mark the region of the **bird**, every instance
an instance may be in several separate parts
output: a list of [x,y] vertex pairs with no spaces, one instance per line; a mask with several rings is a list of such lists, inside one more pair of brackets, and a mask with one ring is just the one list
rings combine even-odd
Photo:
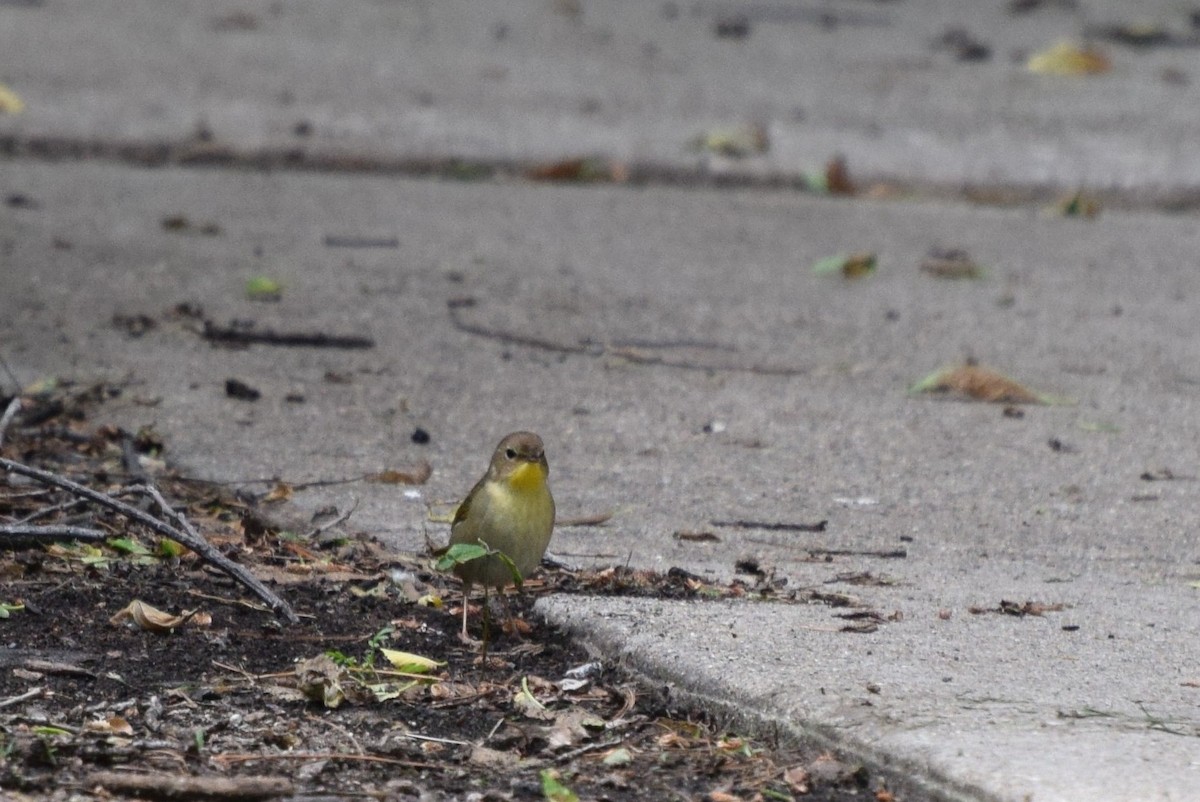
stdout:
[[[519,431],[506,435],[496,447],[486,472],[465,497],[454,514],[449,544],[482,544],[492,552],[500,552],[511,561],[523,579],[538,567],[550,541],[555,520],[555,505],[548,483],[549,468],[542,439],[535,432]],[[485,607],[489,588],[495,588],[502,598],[505,586],[514,582],[513,571],[503,559],[494,553],[456,564],[453,570],[463,583],[464,593],[461,639],[470,642],[467,632],[468,600],[472,585],[479,584],[484,588]]]

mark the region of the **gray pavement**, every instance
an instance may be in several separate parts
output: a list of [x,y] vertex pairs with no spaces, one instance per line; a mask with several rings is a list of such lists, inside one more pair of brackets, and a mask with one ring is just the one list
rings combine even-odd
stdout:
[[[1018,800],[1188,800],[1200,785],[1200,661],[1198,508],[1200,229],[1194,217],[1136,208],[1139,201],[1187,196],[1197,185],[1197,53],[1191,49],[1111,50],[1114,72],[1085,80],[1029,75],[1011,57],[1120,15],[1120,3],[1007,17],[1002,4],[848,2],[789,6],[591,4],[515,3],[352,6],[311,4],[0,6],[0,77],[29,107],[0,121],[11,158],[0,162],[0,187],[34,203],[1,208],[0,352],[22,382],[55,375],[131,381],[110,412],[128,426],[153,421],[184,469],[218,480],[339,478],[429,459],[435,474],[417,493],[363,483],[301,491],[290,507],[298,519],[329,503],[355,508],[352,524],[408,549],[445,534],[426,521],[426,502],[461,497],[502,433],[527,426],[545,437],[561,515],[616,512],[605,527],[560,529],[551,550],[574,562],[684,568],[728,580],[739,557],[753,557],[796,586],[849,592],[898,619],[869,634],[840,633],[835,608],[757,604],[663,604],[625,600],[549,599],[542,610],[595,647],[683,693],[857,754],[947,798]],[[133,143],[189,149],[201,125],[236,159],[297,148],[384,167],[457,157],[497,164],[592,154],[682,174],[796,175],[841,152],[858,174],[920,186],[1123,188],[1130,209],[1088,221],[1055,217],[1032,205],[1007,209],[925,200],[826,199],[793,192],[422,180],[383,175],[225,169],[140,169],[118,159],[52,163],[36,155],[86,144],[108,156]],[[213,349],[183,320],[133,339],[112,324],[114,314],[159,313],[183,301],[200,303],[212,319],[374,336],[375,350]],[[1076,404],[1026,408],[1024,418],[1003,417],[999,406],[908,396],[912,381],[968,355]],[[701,131],[752,119],[767,125],[772,149],[743,162],[689,152],[686,141]],[[916,268],[932,247],[965,247],[989,272],[984,281],[936,281]],[[963,65],[928,46],[947,24],[965,24],[995,49],[991,62]],[[877,250],[879,273],[857,283],[811,273],[811,264],[835,251]],[[712,519],[830,522],[823,534],[714,528]],[[1004,600],[1066,605],[1039,618],[969,613]],[[245,301],[243,281],[263,273],[285,283],[280,304]],[[712,19],[739,7],[752,21],[746,40],[716,39]],[[907,550],[905,560],[849,556],[813,563],[807,549]],[[326,235],[397,238],[397,248],[328,248]],[[253,405],[224,396],[225,378],[244,378],[264,392]],[[169,215],[220,226],[216,236],[164,230]],[[1139,5],[1139,16],[1178,27],[1180,11],[1168,3]],[[680,542],[679,530],[713,530],[721,543]],[[832,32],[810,22],[813,9],[843,15]],[[864,570],[892,584],[853,586],[846,575]],[[1140,475],[1166,468],[1182,480],[1147,482]],[[417,425],[433,434],[425,447],[408,438]],[[1192,80],[1162,80],[1166,67]]]

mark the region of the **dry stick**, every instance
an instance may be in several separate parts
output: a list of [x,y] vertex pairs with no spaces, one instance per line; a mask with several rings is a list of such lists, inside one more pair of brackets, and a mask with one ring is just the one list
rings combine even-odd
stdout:
[[0,524],[0,537],[13,538],[56,539],[68,538],[84,541],[103,540],[110,537],[109,533],[101,530],[84,527],[68,525],[37,525],[15,523],[11,524]]
[[276,777],[173,776],[158,772],[150,774],[139,774],[111,771],[100,771],[89,774],[83,783],[86,788],[101,786],[108,790],[169,799],[204,799],[259,800],[293,795],[295,786],[288,778]]
[[243,566],[231,561],[202,537],[155,492],[156,498],[166,515],[182,522],[188,531],[183,531],[137,508],[53,473],[45,471],[0,457],[0,468],[35,479],[43,483],[62,488],[115,511],[150,528],[155,532],[187,547],[207,562],[217,567],[250,589],[276,613],[283,616],[291,623],[299,623],[299,618],[290,605],[276,595]]
[[339,349],[369,349],[375,346],[374,339],[363,336],[345,336],[333,335],[322,332],[278,332],[268,329],[263,330],[226,328],[220,327],[206,320],[202,334],[203,338],[214,343],[241,345],[261,344],[279,346],[332,348]]
[[214,556],[220,560],[217,564],[252,590],[276,612],[282,614],[292,623],[299,623],[299,618],[289,605],[273,593],[245,568],[229,560],[218,550],[210,545],[183,515],[172,508],[156,487],[148,483],[131,487],[131,491],[144,493],[149,496],[158,504],[164,515],[188,536],[188,540],[179,541],[193,550],[198,551],[193,543],[201,545],[210,555],[197,551],[209,559]]
[[[24,517],[10,522],[13,524],[27,524],[36,519],[67,510],[77,505],[84,503],[84,499],[75,498],[69,501],[42,508],[34,511]],[[36,492],[40,495],[50,494],[54,491],[50,489],[43,489]],[[8,499],[14,498],[14,496],[9,496]]]
[[886,559],[907,559],[907,550],[902,548],[886,550],[865,550],[843,549],[811,548],[806,549],[811,555],[830,556],[855,556],[874,557]]
[[749,520],[740,519],[736,520],[719,520],[715,519],[710,521],[711,525],[719,527],[747,528],[776,531],[825,532],[827,525],[827,519],[814,523],[774,522]]
[[40,697],[46,690],[40,687],[36,687],[24,693],[16,696],[0,700],[0,709],[6,708],[34,698]]
[[355,754],[326,752],[322,753],[306,752],[290,752],[286,753],[262,754],[221,754],[212,756],[211,761],[222,764],[262,761],[278,761],[297,760],[308,761],[325,760],[369,762],[445,771],[452,767],[445,765],[419,761],[392,758],[369,754]]

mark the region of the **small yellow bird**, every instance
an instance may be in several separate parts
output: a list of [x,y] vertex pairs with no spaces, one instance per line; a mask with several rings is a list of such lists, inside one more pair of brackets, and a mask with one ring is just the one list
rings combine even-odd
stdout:
[[[539,565],[551,538],[555,517],[555,505],[547,481],[549,470],[542,439],[536,434],[522,431],[510,434],[503,438],[496,448],[487,471],[466,496],[454,515],[449,545],[484,543],[490,550],[502,553],[511,559],[522,577],[528,576]],[[495,554],[457,564],[454,569],[464,586],[462,638],[467,641],[467,602],[472,584],[484,585],[486,603],[488,588],[495,587],[503,599],[503,588],[514,580],[508,565]]]

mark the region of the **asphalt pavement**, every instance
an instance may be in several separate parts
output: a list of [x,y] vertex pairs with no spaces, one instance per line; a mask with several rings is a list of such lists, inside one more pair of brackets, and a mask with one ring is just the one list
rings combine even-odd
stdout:
[[[410,550],[446,533],[426,519],[426,503],[461,498],[504,433],[528,427],[545,438],[560,516],[614,513],[604,526],[560,528],[550,549],[568,562],[681,568],[726,582],[752,563],[793,587],[854,596],[880,619],[874,632],[843,632],[845,609],[819,604],[679,603],[552,597],[540,608],[591,646],[683,696],[861,757],[914,797],[974,800],[1190,800],[1200,786],[1200,507],[1200,279],[1198,55],[1193,20],[1175,4],[1048,3],[1022,14],[1004,2],[644,3],[543,2],[363,4],[312,2],[0,4],[0,82],[25,102],[20,114],[1,113],[0,351],[19,385],[54,376],[123,381],[127,391],[106,408],[118,424],[156,426],[183,470],[222,481],[333,479],[430,462],[434,475],[418,489],[359,483],[309,487],[288,506],[297,521],[330,504],[353,510],[352,525]],[[1058,401],[1017,407],[910,394],[916,380],[969,357]],[[374,348],[212,348],[181,304],[218,323],[372,338]],[[1086,32],[1110,62],[1102,75],[1041,75],[1025,69],[1029,55]],[[527,180],[526,170],[577,157],[617,181],[558,183]],[[798,190],[840,154],[861,192],[847,197]],[[860,250],[877,254],[876,272],[856,281],[812,270],[826,256]],[[981,279],[941,279],[920,268],[932,253],[958,249],[983,270]],[[1157,25],[1168,44],[1134,46],[1100,36],[1108,26]],[[1082,188],[1104,201],[1098,216],[1063,216],[1049,201]],[[751,126],[758,144],[739,157],[694,143]],[[279,302],[248,300],[244,284],[257,275],[283,283]],[[946,44],[957,27],[989,50],[966,61]],[[819,533],[723,525],[731,521],[828,524]],[[254,403],[226,395],[230,377],[262,392]],[[141,314],[158,324],[135,337],[128,322]]]

